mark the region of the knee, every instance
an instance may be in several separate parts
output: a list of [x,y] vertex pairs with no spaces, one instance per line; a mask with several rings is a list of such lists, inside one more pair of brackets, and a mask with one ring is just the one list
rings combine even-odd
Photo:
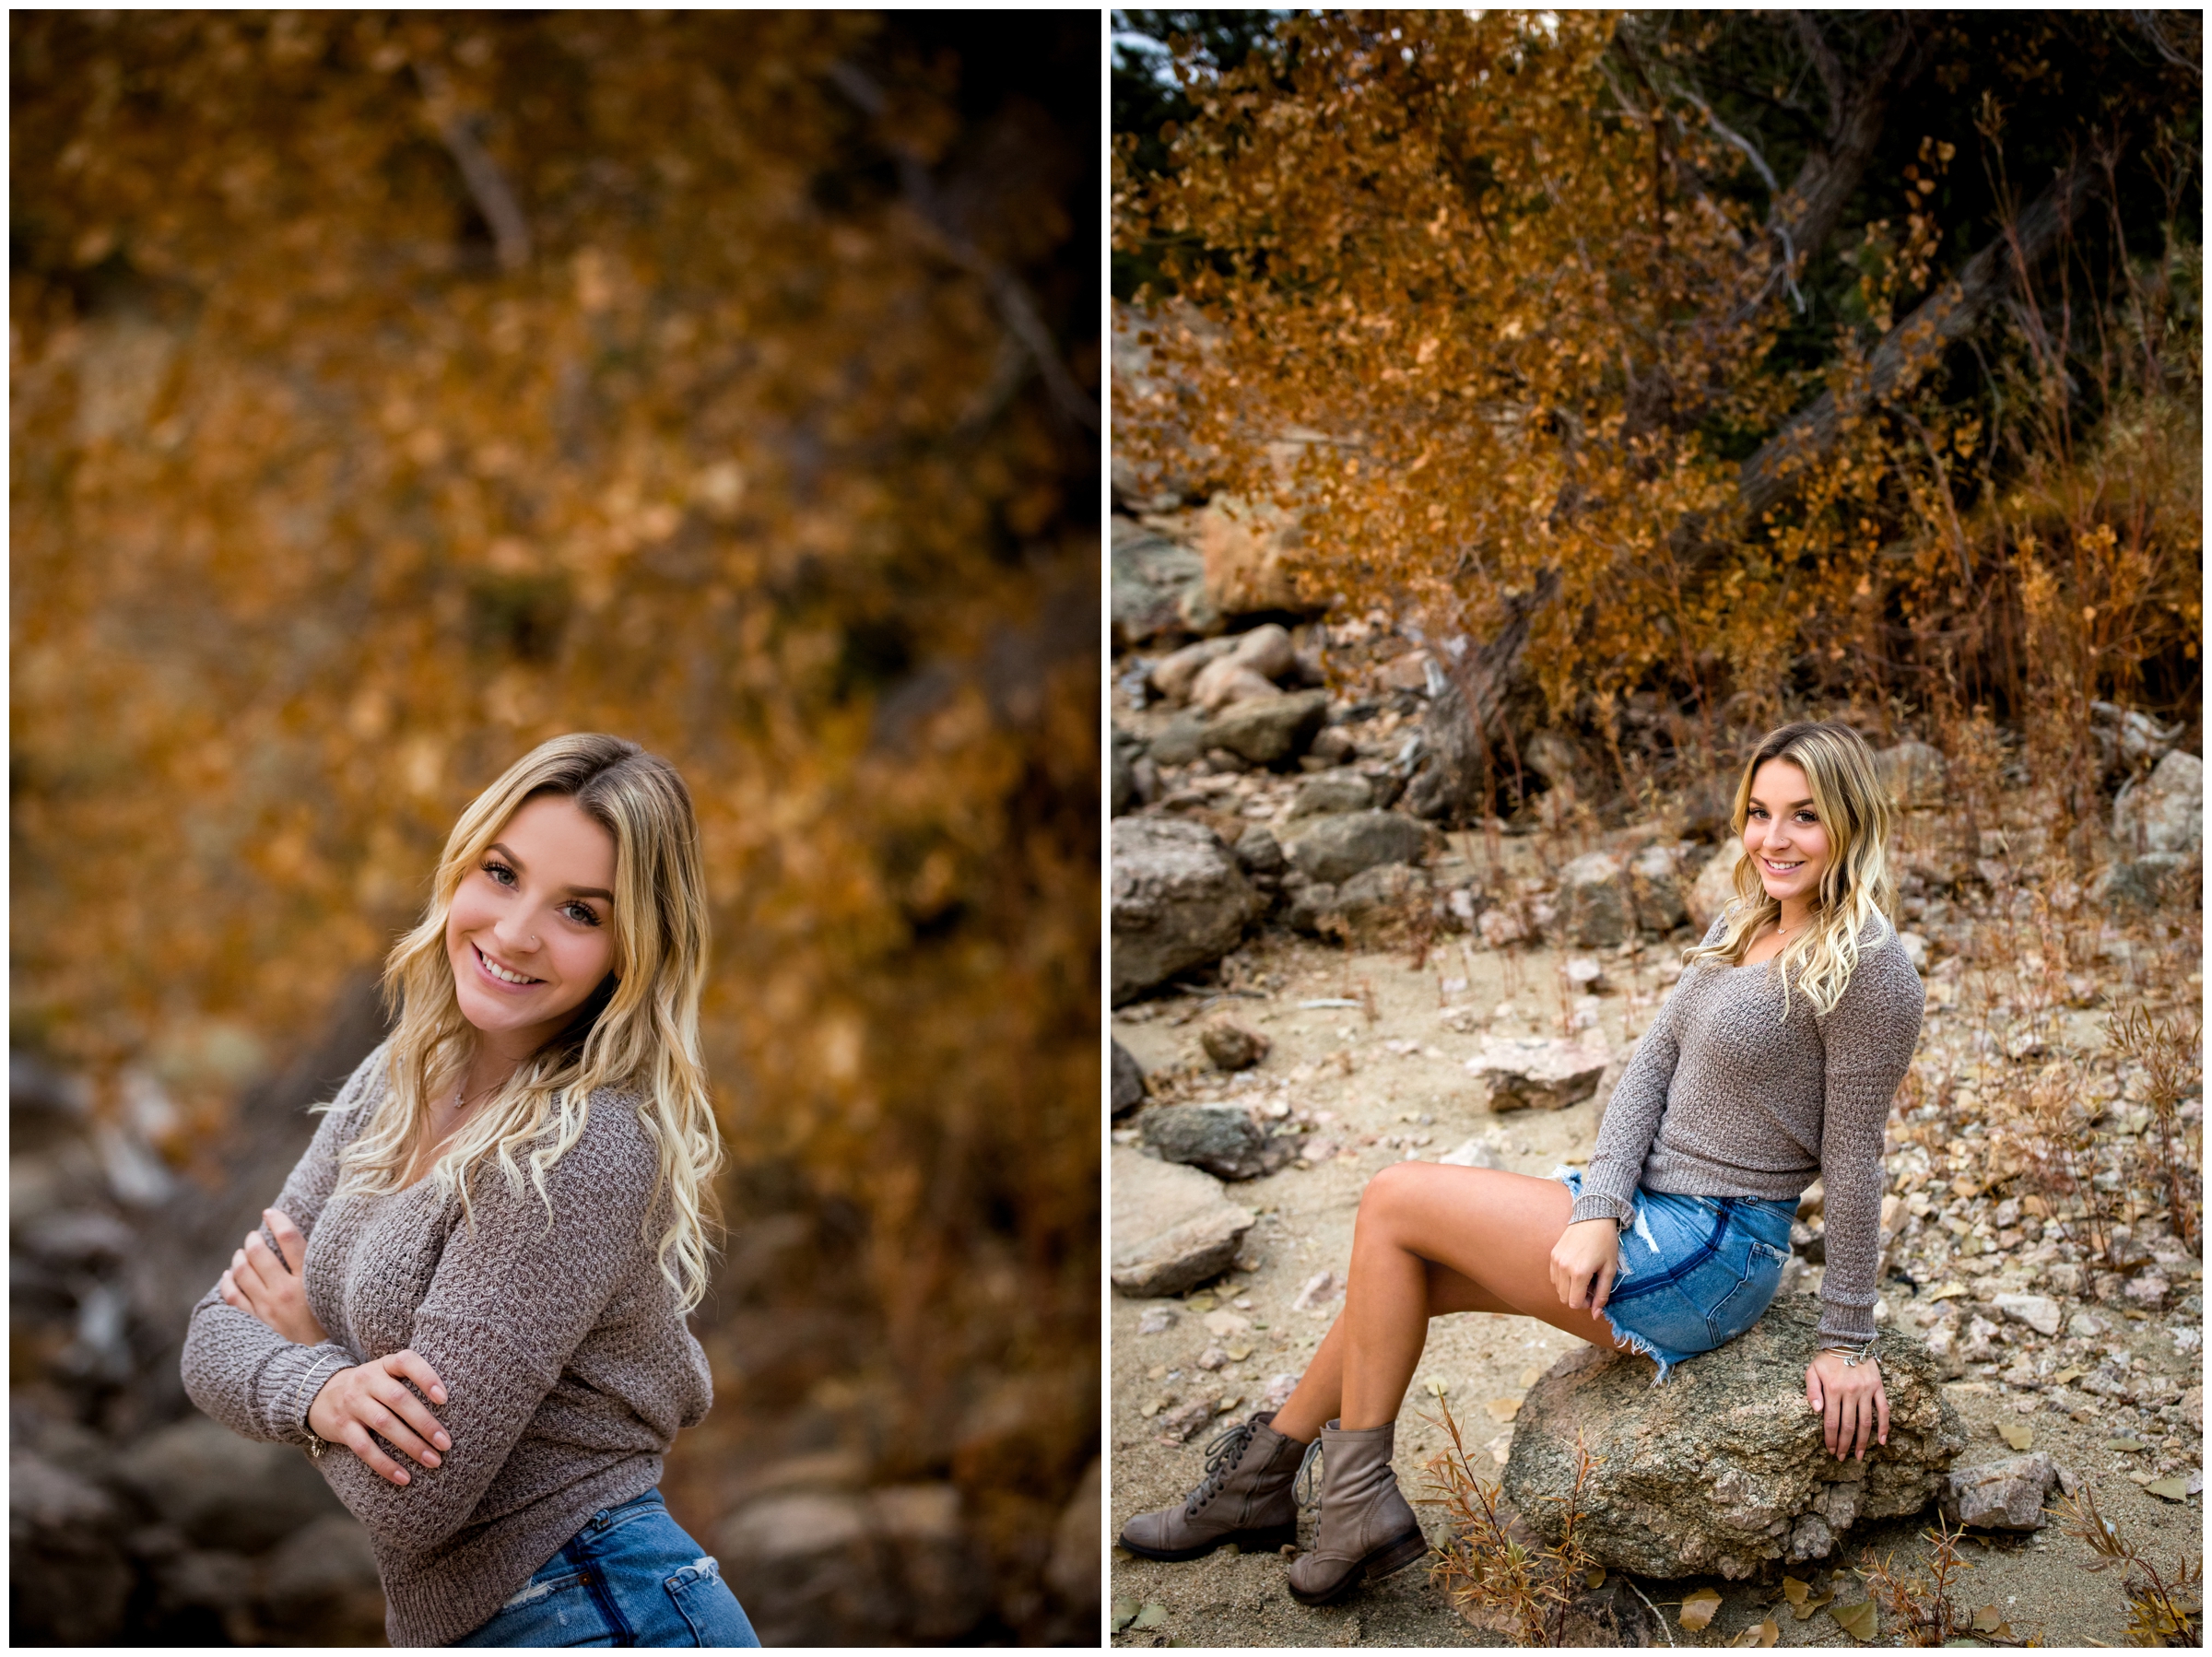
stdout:
[[1418,1177],[1418,1164],[1398,1163],[1386,1166],[1371,1178],[1361,1195],[1359,1209],[1359,1221],[1369,1224],[1386,1223],[1404,1212]]

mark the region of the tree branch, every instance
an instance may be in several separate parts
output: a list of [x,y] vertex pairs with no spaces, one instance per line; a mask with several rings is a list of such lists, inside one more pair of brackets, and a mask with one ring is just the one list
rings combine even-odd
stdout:
[[511,272],[526,267],[532,256],[532,238],[527,220],[495,161],[475,135],[473,118],[461,113],[441,69],[418,62],[412,65],[427,111],[442,142],[454,159],[480,212],[492,231],[501,268]]
[[[899,168],[902,194],[942,253],[983,280],[1008,332],[1033,359],[1055,408],[1081,428],[1095,432],[1100,429],[1100,410],[1069,372],[1027,286],[1010,269],[985,254],[959,227],[925,167],[911,147],[894,139],[889,142]],[[884,93],[868,76],[847,62],[836,62],[826,71],[831,80],[863,112],[878,119],[887,108]]]

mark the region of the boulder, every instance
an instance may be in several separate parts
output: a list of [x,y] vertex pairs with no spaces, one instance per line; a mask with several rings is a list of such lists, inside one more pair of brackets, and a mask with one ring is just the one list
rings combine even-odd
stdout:
[[1909,740],[1874,753],[1877,773],[1900,811],[1934,810],[1947,804],[1947,762],[1941,751],[1924,742]]
[[1654,844],[1644,847],[1630,859],[1627,873],[1630,898],[1637,924],[1645,931],[1665,934],[1683,924],[1688,917],[1682,853],[1672,846]]
[[1135,759],[1142,746],[1116,729],[1111,746],[1111,816],[1120,817],[1134,809],[1140,802],[1135,767]]
[[1340,927],[1336,887],[1329,883],[1312,882],[1300,887],[1292,894],[1285,920],[1293,930],[1308,935],[1317,935]]
[[125,1516],[111,1494],[75,1469],[38,1454],[18,1441],[10,1446],[11,1644],[109,1645],[120,1637],[135,1574],[121,1545]]
[[1277,698],[1283,694],[1271,680],[1259,674],[1231,654],[1213,661],[1200,671],[1191,686],[1191,702],[1208,713],[1216,713],[1234,704],[1249,700]]
[[1111,1275],[1115,1291],[1132,1297],[1174,1296],[1214,1277],[1230,1265],[1254,1216],[1225,1198],[1220,1181],[1196,1169],[1148,1158],[1118,1145],[1112,1149]]
[[1275,767],[1290,765],[1321,730],[1327,712],[1327,693],[1317,689],[1282,694],[1270,686],[1266,696],[1238,702],[1218,714],[1205,730],[1206,746],[1225,748],[1256,765]]
[[257,1616],[263,1638],[270,1642],[306,1645],[383,1645],[385,1604],[374,1553],[366,1529],[347,1512],[324,1516],[283,1540],[260,1564]]
[[1203,714],[1194,710],[1188,710],[1171,718],[1167,724],[1153,734],[1147,746],[1150,758],[1159,766],[1187,766],[1200,758],[1211,745],[1208,723]]
[[194,1545],[255,1554],[325,1516],[349,1517],[312,1463],[291,1445],[244,1440],[211,1419],[196,1414],[150,1433],[120,1459],[117,1473]]
[[2203,839],[2203,764],[2200,758],[2178,751],[2169,752],[2147,777],[2131,780],[2120,792],[2113,807],[2113,839],[2123,858],[2131,858],[2152,852],[2186,854],[2201,850]]
[[1572,943],[1586,947],[1610,947],[1627,941],[1633,926],[1625,872],[1619,859],[1599,851],[1578,858],[1564,866],[1559,875],[1557,902],[1565,936]]
[[1609,1063],[1609,1055],[1568,1040],[1544,1038],[1493,1038],[1489,1039],[1482,1052],[1465,1063],[1468,1073],[1489,1084],[1490,1109],[1495,1112],[1527,1108],[1560,1110],[1591,1097]]
[[1320,772],[1303,780],[1283,820],[1285,826],[1309,818],[1362,811],[1374,807],[1374,790],[1369,779],[1356,771],[1339,769]]
[[1303,605],[1285,561],[1301,542],[1295,516],[1268,501],[1252,501],[1231,493],[1216,494],[1196,519],[1196,546],[1204,565],[1206,594],[1222,616],[1300,609]]
[[2030,1531],[2044,1526],[2043,1502],[2057,1475],[2049,1452],[2040,1451],[1949,1472],[1939,1498],[1940,1510],[1949,1522],[1980,1528]]
[[742,1504],[715,1532],[714,1540],[726,1579],[767,1646],[814,1642],[853,1645],[954,1644],[975,1626],[990,1602],[974,1540],[963,1527],[959,1488],[947,1482],[869,1488],[788,1488],[768,1491]]
[[1237,840],[1233,852],[1240,865],[1254,880],[1268,881],[1278,879],[1286,868],[1286,859],[1279,844],[1271,831],[1263,825],[1253,824],[1245,829]]
[[1244,1109],[1225,1105],[1180,1105],[1158,1107],[1142,1118],[1147,1140],[1167,1162],[1199,1168],[1223,1181],[1240,1181],[1276,1171],[1291,1160],[1296,1148],[1280,1139],[1271,1139]]
[[2061,1321],[2059,1304],[2053,1299],[2043,1295],[2016,1294],[1996,1294],[1993,1304],[2009,1319],[2026,1324],[2043,1335],[2052,1336],[2058,1333]]
[[1265,1059],[1271,1046],[1268,1037],[1223,1014],[1209,1021],[1200,1031],[1201,1043],[1212,1063],[1219,1069],[1231,1072],[1253,1067]]
[[1277,623],[1267,623],[1237,637],[1232,657],[1265,680],[1278,681],[1292,674],[1298,664],[1294,643],[1288,630]]
[[1337,885],[1363,871],[1385,864],[1408,864],[1418,858],[1426,847],[1427,834],[1417,821],[1396,813],[1369,809],[1321,817],[1303,824],[1285,850],[1294,866],[1315,883]]
[[2149,911],[2195,896],[2199,882],[2193,877],[2199,865],[2195,856],[2178,852],[2154,852],[2114,863],[2102,887],[2105,899],[2114,905]]
[[1147,1094],[1143,1069],[1125,1047],[1116,1040],[1112,1042],[1111,1112],[1116,1119],[1140,1107]]
[[1217,834],[1204,825],[1178,819],[1124,817],[1112,822],[1112,999],[1117,1006],[1187,969],[1218,958],[1240,941],[1246,923],[1260,914],[1265,905]]
[[1111,570],[1111,621],[1116,641],[1125,648],[1138,646],[1162,635],[1181,632],[1187,627],[1191,600],[1203,593],[1205,563],[1197,553],[1119,513],[1112,518]]
[[1201,640],[1172,652],[1153,666],[1148,676],[1153,690],[1167,699],[1180,701],[1190,699],[1195,678],[1207,665],[1234,652],[1238,640],[1233,637],[1225,636]]
[[1934,1361],[1917,1341],[1896,1332],[1884,1337],[1882,1361],[1892,1427],[1888,1445],[1870,1447],[1864,1462],[1835,1460],[1823,1449],[1820,1418],[1805,1402],[1804,1371],[1818,1347],[1819,1308],[1809,1296],[1779,1298],[1748,1333],[1719,1349],[1686,1359],[1657,1387],[1652,1360],[1587,1346],[1567,1355],[1529,1392],[1518,1414],[1503,1484],[1508,1500],[1548,1541],[1558,1541],[1562,1501],[1572,1489],[1578,1432],[1597,1464],[1583,1490],[1581,1540],[1601,1565],[1648,1577],[1750,1576],[1767,1560],[1795,1561],[1822,1557],[1859,1521],[1915,1514],[1935,1497],[1967,1438]]
[[1373,926],[1406,915],[1416,903],[1425,907],[1430,896],[1430,883],[1422,871],[1403,863],[1383,864],[1362,871],[1335,887],[1335,912],[1345,926],[1359,928]]
[[1688,922],[1702,934],[1735,899],[1734,870],[1742,854],[1739,845],[1733,841],[1722,845],[1705,863],[1684,898]]

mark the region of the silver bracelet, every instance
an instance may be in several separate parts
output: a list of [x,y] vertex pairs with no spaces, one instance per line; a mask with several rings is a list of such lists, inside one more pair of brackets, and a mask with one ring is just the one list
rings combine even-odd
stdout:
[[1845,1356],[1847,1368],[1855,1367],[1863,1360],[1869,1358],[1873,1356],[1878,1335],[1868,1337],[1865,1342],[1855,1346],[1831,1344],[1823,1346],[1822,1352],[1836,1352]]
[[[299,1418],[300,1427],[307,1434],[310,1441],[307,1447],[312,1457],[319,1460],[327,1445],[327,1441],[322,1439],[307,1422],[315,1392],[307,1392],[305,1405]],[[328,1361],[328,1356],[324,1355],[314,1361],[295,1385],[293,1397],[297,1398]]]

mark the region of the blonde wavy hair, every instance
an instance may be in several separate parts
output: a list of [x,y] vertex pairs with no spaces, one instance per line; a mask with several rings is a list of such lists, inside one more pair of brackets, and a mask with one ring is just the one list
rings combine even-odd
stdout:
[[448,838],[422,922],[397,943],[386,959],[382,992],[397,1020],[388,1045],[386,1093],[342,1156],[339,1192],[396,1191],[429,1126],[430,1102],[469,1062],[476,1036],[458,1003],[446,942],[447,915],[457,890],[524,803],[539,796],[565,797],[609,833],[616,850],[612,919],[616,968],[576,1010],[568,1026],[487,1099],[426,1174],[449,1196],[456,1193],[472,1225],[469,1176],[479,1162],[492,1159],[519,1195],[522,1154],[552,1222],[545,1173],[584,1133],[594,1091],[632,1107],[659,1152],[659,1170],[643,1232],[686,1314],[701,1301],[707,1287],[714,1178],[724,1155],[700,1056],[697,1014],[708,960],[709,916],[699,835],[690,796],[676,769],[633,742],[606,734],[575,734],[550,739],[515,763],[468,806]]
[[1778,758],[1798,766],[1806,778],[1815,809],[1830,840],[1830,858],[1820,880],[1812,923],[1773,961],[1781,979],[1786,1017],[1791,975],[1817,1015],[1826,1016],[1842,996],[1858,961],[1860,934],[1877,911],[1893,925],[1897,894],[1888,852],[1895,808],[1870,751],[1856,731],[1835,722],[1810,722],[1787,724],[1766,735],[1743,769],[1734,805],[1736,858],[1732,874],[1735,894],[1721,938],[1685,952],[1684,965],[1738,966],[1761,927],[1779,919],[1780,903],[1767,894],[1754,862],[1742,850],[1754,777],[1762,765]]

